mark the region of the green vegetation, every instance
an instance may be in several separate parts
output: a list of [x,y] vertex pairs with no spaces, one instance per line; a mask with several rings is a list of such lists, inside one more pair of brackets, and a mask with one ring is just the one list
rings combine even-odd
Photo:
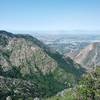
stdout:
[[[0,100],[4,100],[7,96],[12,96],[10,97],[14,100],[31,100],[36,97],[43,98],[43,100],[90,100],[99,100],[100,94],[100,70],[98,66],[95,72],[88,73],[86,74],[84,69],[77,65],[73,60],[69,58],[65,58],[57,52],[54,52],[47,47],[42,43],[35,38],[31,36],[27,35],[16,35],[10,34],[5,33],[8,40],[5,39],[0,37],[1,41],[0,40],[2,48],[0,54],[0,81]],[[12,38],[12,41],[9,45],[9,42]],[[0,36],[4,36],[4,32],[3,34]],[[83,73],[85,75],[82,77]],[[12,36],[13,37],[15,38],[13,40]]]
[[5,46],[8,44],[8,39],[6,37],[0,36],[0,45]]
[[79,82],[79,84],[70,89],[65,90],[68,92],[65,92],[63,96],[59,95],[61,96],[54,96],[50,98],[46,99],[47,100],[100,100],[100,67],[97,67],[96,71],[94,71],[90,73],[88,73],[82,77],[82,78]]
[[88,73],[90,74],[84,76],[80,82],[78,88],[79,99],[80,97],[81,99],[82,100],[90,100],[88,99],[93,100],[99,100],[100,98],[100,69],[98,66],[95,72]]

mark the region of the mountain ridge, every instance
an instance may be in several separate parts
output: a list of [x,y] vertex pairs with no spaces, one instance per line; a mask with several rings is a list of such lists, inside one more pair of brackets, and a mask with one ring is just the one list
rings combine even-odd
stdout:
[[[72,60],[69,58],[65,58],[57,52],[53,51],[48,47],[37,39],[29,35],[12,34],[12,33],[4,31],[0,31],[0,76],[2,76],[6,78],[11,78],[10,82],[13,79],[24,80],[30,83],[29,81],[32,81],[33,84],[35,81],[38,86],[38,90],[37,87],[36,87],[34,91],[37,90],[39,91],[37,95],[34,95],[34,97],[38,96],[42,97],[49,96],[53,95],[65,88],[69,82],[72,85],[74,85],[80,77],[84,74],[85,70],[78,65]],[[64,83],[68,82],[67,83],[67,84]],[[43,88],[44,90],[41,89]],[[27,89],[26,87],[25,89]],[[1,93],[2,95],[2,92]]]
[[95,67],[100,66],[100,59],[99,61],[100,55],[99,56],[100,52],[99,53],[100,46],[100,42],[95,42],[91,44],[86,47],[80,51],[80,52],[74,59],[76,62],[80,64],[87,69],[96,69],[92,67]]

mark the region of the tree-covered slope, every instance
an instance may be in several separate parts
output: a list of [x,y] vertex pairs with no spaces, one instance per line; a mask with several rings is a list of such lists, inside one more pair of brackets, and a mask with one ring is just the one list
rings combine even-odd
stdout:
[[[35,85],[34,92],[30,87],[30,91],[29,93],[33,94],[33,97],[44,97],[51,96],[55,94],[65,88],[67,87],[65,86],[69,83],[72,85],[76,83],[76,80],[80,78],[84,72],[84,69],[83,69],[69,58],[65,59],[63,56],[58,53],[53,51],[41,42],[35,38],[29,35],[23,35],[17,34],[17,35],[4,31],[0,31],[0,76],[3,76],[4,78],[7,82],[9,85],[9,77],[11,82],[14,80],[18,79],[17,82],[19,82],[19,80],[26,81],[31,84],[33,84],[33,86],[35,81]],[[3,91],[2,87],[5,87],[5,83],[0,86],[1,95],[2,93],[3,95]],[[4,94],[8,95],[9,94],[5,92]],[[12,91],[10,91],[10,94],[12,94]],[[16,95],[17,97],[18,95],[19,91]],[[25,95],[22,96],[26,97],[26,93]],[[6,91],[9,91],[10,90],[7,88],[5,88],[9,90]],[[24,90],[22,93],[24,94]],[[35,91],[39,91],[35,93]],[[29,97],[30,95],[27,94]],[[3,82],[1,81],[0,81],[1,83]],[[27,88],[24,89],[27,90]],[[14,91],[13,88],[12,90]],[[30,82],[31,80],[31,83]],[[11,86],[10,87],[11,89]]]
[[44,100],[100,100],[100,67],[98,66],[95,71],[94,71],[90,73],[85,74],[80,80],[78,84],[72,88],[66,89],[58,93],[54,96],[50,97]]

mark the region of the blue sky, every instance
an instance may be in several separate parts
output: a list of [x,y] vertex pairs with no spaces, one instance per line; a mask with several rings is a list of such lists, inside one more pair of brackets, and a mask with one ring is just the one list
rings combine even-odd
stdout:
[[100,30],[100,0],[0,0],[0,29],[7,30],[28,30],[32,31],[37,30]]

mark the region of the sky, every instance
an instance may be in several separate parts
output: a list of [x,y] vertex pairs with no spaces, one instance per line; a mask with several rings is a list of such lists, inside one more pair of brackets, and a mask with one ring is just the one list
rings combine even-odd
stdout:
[[19,30],[25,31],[44,30],[100,30],[100,0],[0,0],[0,30],[16,30],[21,31]]

